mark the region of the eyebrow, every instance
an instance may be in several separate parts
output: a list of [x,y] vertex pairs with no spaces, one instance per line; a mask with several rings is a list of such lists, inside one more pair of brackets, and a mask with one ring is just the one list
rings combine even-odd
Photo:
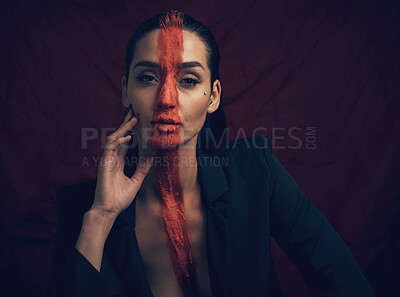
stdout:
[[[160,68],[160,65],[157,63],[149,61],[143,60],[141,61],[140,61],[134,65],[134,68],[139,67]],[[205,69],[202,64],[196,61],[191,61],[189,62],[184,62],[180,64],[180,68],[183,69],[197,67],[201,67],[204,71]]]
[[189,62],[185,62],[181,63],[180,68],[185,68],[200,67],[204,70],[205,70],[201,63],[200,63],[196,61],[191,61]]

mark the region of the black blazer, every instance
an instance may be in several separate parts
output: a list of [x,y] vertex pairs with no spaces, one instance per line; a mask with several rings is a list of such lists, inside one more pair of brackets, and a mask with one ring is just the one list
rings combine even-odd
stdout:
[[[371,288],[348,249],[324,217],[306,197],[271,152],[270,142],[264,137],[259,136],[228,143],[228,147],[217,155],[209,155],[198,148],[198,170],[201,186],[202,199],[205,206],[207,245],[210,279],[214,297],[224,296],[231,297],[282,296],[271,259],[270,238],[274,238],[297,265],[314,296],[373,297]],[[61,188],[57,196],[59,223],[59,229],[55,260],[54,292],[56,296],[94,296],[98,297],[119,296],[152,296],[135,235],[135,202],[119,215],[107,239],[104,251],[101,272],[97,271],[74,247],[81,227],[83,214],[93,202],[96,181]]]

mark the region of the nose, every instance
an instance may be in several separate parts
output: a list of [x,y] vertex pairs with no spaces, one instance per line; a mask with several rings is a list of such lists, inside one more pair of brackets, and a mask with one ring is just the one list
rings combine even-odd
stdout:
[[164,82],[161,83],[159,91],[157,97],[156,104],[157,108],[164,110],[175,109],[178,103],[178,92],[176,86],[176,79],[169,77],[167,77]]

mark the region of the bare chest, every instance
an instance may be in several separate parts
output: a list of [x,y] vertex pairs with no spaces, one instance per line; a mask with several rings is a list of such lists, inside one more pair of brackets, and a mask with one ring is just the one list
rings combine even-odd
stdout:
[[[166,297],[177,297],[182,295],[176,280],[171,263],[164,225],[160,213],[160,204],[146,205],[138,200],[136,202],[136,234],[139,247],[146,270],[147,275],[152,292],[155,297],[161,296]],[[196,264],[197,280],[199,285],[201,296],[205,297],[212,296],[209,278],[208,263],[206,245],[205,222],[204,213],[201,206],[200,197],[196,197],[185,204],[185,215],[187,220],[189,233],[192,244],[192,253]]]

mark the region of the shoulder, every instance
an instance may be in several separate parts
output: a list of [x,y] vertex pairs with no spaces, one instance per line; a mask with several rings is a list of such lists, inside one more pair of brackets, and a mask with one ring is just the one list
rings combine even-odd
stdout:
[[91,180],[83,182],[74,184],[70,184],[58,187],[56,193],[57,193],[57,197],[62,197],[69,194],[73,194],[76,192],[89,192],[94,189],[95,189],[96,185],[96,180]]
[[271,143],[269,139],[265,136],[259,135],[254,136],[245,138],[237,139],[230,141],[224,153],[228,161],[233,161],[240,169],[251,168],[254,170],[261,167],[268,167],[265,169],[271,169],[273,160],[271,148]]
[[59,220],[63,221],[69,218],[83,217],[83,215],[91,206],[93,202],[96,185],[96,180],[90,180],[90,181],[59,187],[56,192],[56,200],[57,216]]

